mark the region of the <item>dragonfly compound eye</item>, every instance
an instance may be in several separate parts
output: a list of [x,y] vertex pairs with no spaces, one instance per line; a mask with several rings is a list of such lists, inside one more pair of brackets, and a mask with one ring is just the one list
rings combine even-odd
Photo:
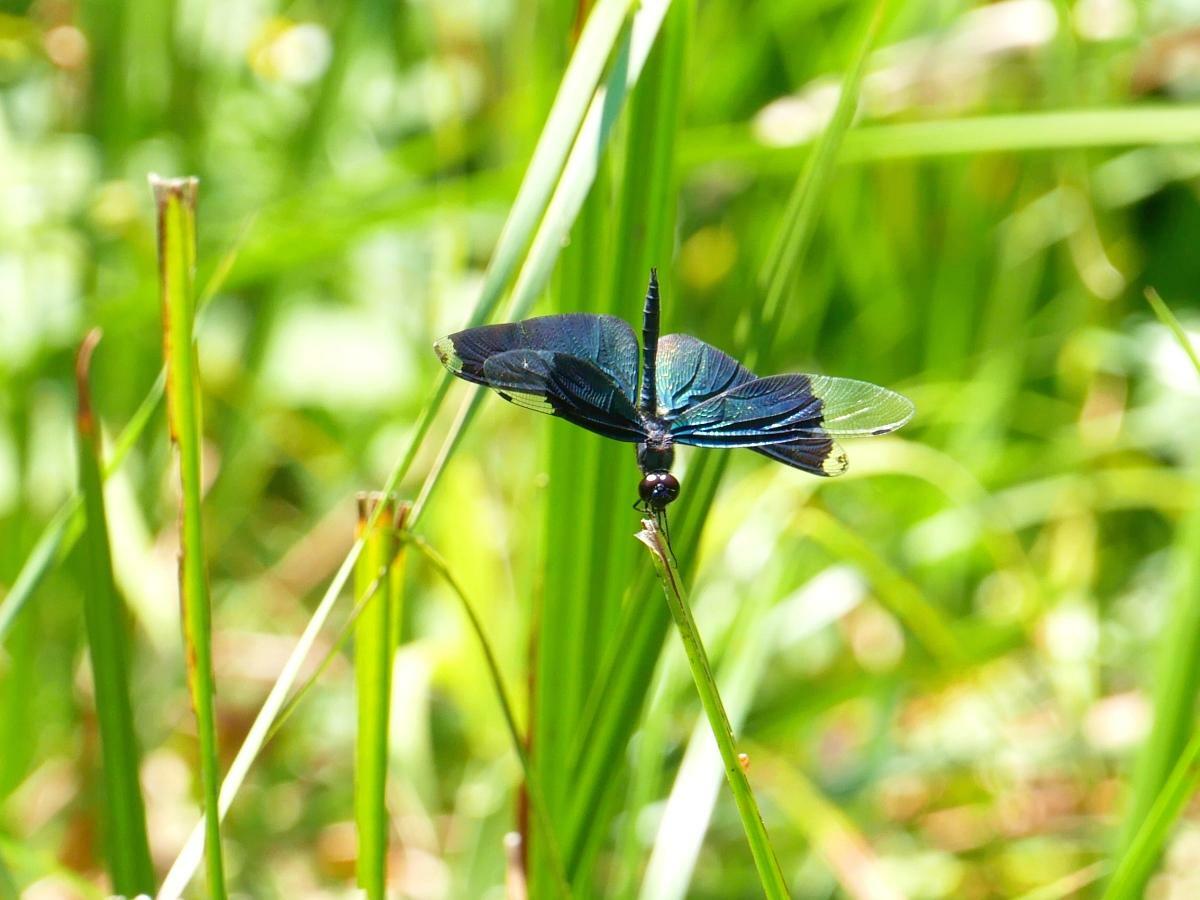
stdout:
[[650,472],[645,475],[639,485],[639,494],[642,500],[653,509],[661,510],[678,497],[680,487],[677,479],[670,472]]

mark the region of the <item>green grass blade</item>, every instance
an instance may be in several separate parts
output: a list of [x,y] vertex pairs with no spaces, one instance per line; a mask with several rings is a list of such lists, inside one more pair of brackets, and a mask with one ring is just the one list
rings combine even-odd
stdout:
[[564,167],[578,142],[575,137],[582,132],[581,124],[592,118],[595,105],[592,98],[605,64],[614,49],[631,0],[599,0],[589,16],[563,78],[553,104],[489,266],[482,295],[467,327],[479,326],[489,319],[500,299],[503,287],[516,268],[529,237],[543,217],[552,194],[556,195],[574,180]]
[[683,643],[696,687],[717,744],[764,894],[773,900],[789,897],[788,890],[736,747],[736,741],[697,627],[681,587],[678,573],[664,539],[653,520],[646,519],[637,536],[648,548],[662,584],[669,608]]
[[[577,726],[586,686],[589,658],[600,643],[600,635],[590,626],[596,607],[605,601],[603,593],[591,579],[593,556],[604,542],[596,515],[602,503],[588,483],[608,454],[628,448],[605,446],[603,439],[576,428],[552,426],[548,429],[547,466],[549,481],[545,495],[545,536],[540,597],[532,641],[537,653],[533,678],[531,753],[556,821],[561,823],[570,792],[571,775],[565,759]],[[599,312],[603,299],[599,286],[605,283],[607,249],[610,245],[608,179],[600,178],[581,212],[570,245],[565,248],[559,270],[557,311]],[[535,896],[546,878],[537,841],[528,842],[529,881]]]
[[[1123,819],[1120,837],[1121,857],[1119,894],[1110,887],[1108,896],[1139,896],[1159,854],[1169,821],[1156,820],[1156,804],[1177,802],[1168,795],[1195,783],[1190,762],[1183,775],[1177,765],[1194,730],[1196,697],[1200,691],[1200,507],[1188,511],[1179,527],[1174,552],[1175,569],[1171,605],[1159,639],[1155,674],[1152,729],[1138,756],[1132,780],[1131,797]],[[1151,289],[1146,296],[1158,316],[1174,334],[1200,374],[1200,366],[1188,336],[1167,305]],[[1172,768],[1186,783],[1173,784]],[[1165,809],[1158,813],[1159,817],[1169,815]]]
[[850,562],[860,569],[877,588],[880,602],[896,616],[939,665],[951,667],[962,661],[963,653],[955,633],[938,608],[927,600],[915,585],[899,573],[853,530],[825,511],[815,508],[805,508],[796,517],[796,527],[812,542],[827,549],[832,558]]
[[[857,54],[843,81],[837,104],[828,127],[824,130],[795,185],[784,215],[783,227],[778,231],[763,273],[766,292],[760,316],[766,325],[762,335],[769,341],[776,332],[785,294],[805,258],[816,229],[817,215],[827,196],[841,148],[857,111],[866,64],[884,21],[888,0],[879,0],[870,17]],[[769,345],[756,344],[751,350],[750,359],[766,354]]]
[[[258,755],[274,732],[274,724],[287,707],[288,697],[306,661],[340,594],[350,577],[363,547],[363,542],[356,541],[335,575],[280,672],[234,759],[221,786],[219,801],[219,815],[225,816]],[[173,863],[156,896],[157,900],[174,900],[182,895],[199,865],[204,848],[205,824],[204,819],[195,826],[183,848]]]
[[[357,733],[355,767],[355,808],[358,839],[357,872],[358,884],[372,900],[378,900],[386,895],[389,821],[385,796],[388,765],[388,727],[391,698],[393,586],[389,570],[395,551],[395,504],[385,495],[360,495],[358,509],[358,537],[365,537],[364,548],[355,566],[355,593],[364,606],[355,623],[355,671],[357,710]],[[385,508],[379,516],[372,516],[376,504]],[[366,532],[367,523],[374,518],[376,523]]]
[[76,494],[67,501],[47,524],[19,571],[11,589],[0,606],[0,647],[4,644],[14,624],[43,578],[63,550],[69,548],[73,541],[68,540],[68,533],[74,531],[77,540],[83,504],[81,496]]
[[771,783],[781,811],[817,851],[848,897],[876,900],[903,900],[904,895],[891,883],[877,856],[850,817],[828,798],[800,771],[783,760],[755,747],[751,753],[754,769],[763,771],[764,779]]
[[[705,721],[696,720],[666,800],[638,895],[645,900],[683,900],[687,895],[720,792],[723,771],[722,760]],[[742,731],[745,718],[771,661],[770,636],[775,625],[769,611],[774,598],[770,591],[754,591],[740,599],[734,620],[719,640],[726,649],[717,665],[717,680],[732,730]],[[657,711],[652,707],[639,734],[639,744],[646,740]],[[644,751],[660,757],[667,751],[663,742]],[[670,675],[671,666],[663,664],[658,672]],[[668,710],[662,710],[659,719],[669,718]],[[636,809],[653,800],[647,796]],[[652,759],[642,758],[649,765]]]
[[134,730],[129,680],[127,622],[124,606],[116,590],[104,500],[99,427],[94,415],[88,382],[91,356],[100,336],[98,329],[88,334],[80,348],[76,366],[78,398],[77,420],[79,485],[84,510],[83,555],[85,570],[84,609],[101,740],[104,841],[112,888],[118,894],[129,896],[153,891],[154,879],[146,829],[144,804],[139,781],[140,754]]
[[473,632],[480,645],[514,749],[522,769],[534,816],[541,834],[539,836],[544,843],[548,862],[555,876],[553,882],[557,895],[568,898],[571,893],[567,881],[561,853],[555,838],[548,806],[538,773],[532,763],[495,653],[486,635],[474,604],[443,558],[421,537],[405,532],[403,539],[418,549],[430,565],[448,584],[460,602]]
[[[1189,145],[1200,141],[1200,119],[1195,105],[1178,104],[1161,106],[1145,105],[1104,109],[1070,109],[1028,113],[1000,114],[862,126],[847,137],[840,161],[851,165],[901,159],[965,156],[983,153],[1022,153],[1098,147]],[[793,171],[796,163],[807,150],[805,143],[779,147],[761,142],[744,126],[699,129],[688,134],[679,162],[686,169],[715,162],[740,162],[764,173]]]
[[178,451],[181,493],[180,534],[180,591],[189,688],[197,719],[203,807],[205,811],[205,851],[209,893],[217,898],[226,896],[218,808],[219,765],[215,715],[215,688],[212,665],[211,609],[205,561],[202,515],[201,426],[200,389],[193,329],[196,306],[194,287],[195,249],[195,212],[198,182],[195,178],[167,179],[150,176],[158,213],[158,237],[167,387],[169,433]]
[[[563,798],[566,815],[559,820],[568,844],[578,846],[584,833],[596,847],[609,830],[611,804],[602,811],[592,807],[585,818],[574,816],[577,794],[575,763],[597,672],[619,624],[626,587],[635,580],[635,568],[646,563],[627,535],[633,514],[613,486],[623,484],[631,501],[637,475],[629,448],[561,427],[551,432],[551,479],[546,501],[551,522],[545,552],[546,578],[536,640],[538,649],[536,759],[541,771],[555,774],[570,787]],[[685,51],[690,29],[691,2],[674,2],[661,26],[661,36],[648,56],[635,89],[630,93],[623,151],[624,166],[617,184],[615,227],[611,226],[613,202],[606,192],[588,199],[562,258],[562,309],[615,314],[627,318],[640,307],[650,266],[660,265],[669,284],[678,191],[673,169]],[[574,854],[569,875],[581,891],[590,883],[589,854]],[[619,755],[596,767],[621,773],[624,763]],[[558,689],[563,682],[573,686],[570,692]],[[545,740],[551,734],[560,738],[555,744]]]
[[1195,733],[1178,759],[1152,805],[1141,822],[1121,859],[1103,897],[1119,900],[1141,896],[1143,887],[1151,875],[1170,831],[1200,786],[1200,731]]
[[[605,84],[592,99],[560,178],[539,225],[528,255],[514,286],[506,318],[512,320],[523,319],[545,288],[564,244],[595,179],[599,165],[627,94],[637,83],[670,5],[670,0],[645,0],[635,16],[628,35],[617,50],[612,70]],[[412,524],[416,524],[449,459],[473,416],[481,389],[475,387],[462,409],[421,489],[413,509]],[[489,288],[491,269],[485,283],[484,298],[491,298]],[[482,324],[477,312],[470,325]]]
[[[641,714],[644,697],[671,621],[668,612],[661,604],[635,600],[626,604],[610,649],[593,682],[592,698],[573,764],[575,795],[567,825],[567,865],[572,871],[580,858],[595,853],[597,834],[589,825],[597,810],[611,809],[615,788],[610,769],[619,760]],[[781,285],[799,269],[809,242],[793,236],[810,234],[829,193],[832,173],[822,166],[819,178],[803,172],[797,186],[813,198],[794,200],[779,227],[775,256],[765,268]],[[729,454],[701,454],[689,470],[687,488],[677,505],[678,519],[674,541],[685,572],[689,573],[707,514],[729,460]],[[861,81],[860,76],[873,38],[880,24],[882,2],[868,25],[868,40],[862,42],[847,76],[839,103],[851,111],[856,107]],[[842,115],[822,139],[834,157],[853,116]],[[633,598],[649,598],[653,580],[648,574],[633,586]],[[742,347],[747,360],[758,351],[754,347]],[[785,253],[796,254],[790,261],[778,255]],[[684,155],[688,141],[683,140],[679,152]]]
[[1147,288],[1144,295],[1159,319],[1171,332],[1192,363],[1199,376],[1200,374],[1200,357],[1186,331],[1169,307],[1153,288]]

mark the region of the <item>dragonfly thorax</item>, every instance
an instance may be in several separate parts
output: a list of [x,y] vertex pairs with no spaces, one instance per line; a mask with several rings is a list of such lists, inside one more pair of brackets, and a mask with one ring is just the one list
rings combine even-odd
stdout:
[[650,427],[647,440],[638,444],[637,449],[637,456],[638,464],[643,473],[658,472],[667,472],[672,468],[674,459],[673,441],[669,433],[663,428]]

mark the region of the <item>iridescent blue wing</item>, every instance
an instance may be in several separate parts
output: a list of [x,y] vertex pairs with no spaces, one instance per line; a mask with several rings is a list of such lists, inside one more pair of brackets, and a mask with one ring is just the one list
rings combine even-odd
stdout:
[[482,367],[487,384],[507,400],[519,406],[563,418],[579,426],[613,439],[634,442],[645,440],[646,434],[640,414],[629,399],[612,379],[591,361],[563,353],[534,350],[512,350],[489,357]]
[[576,313],[533,318],[519,322],[482,326],[452,334],[436,342],[434,348],[441,361],[456,376],[472,382],[492,387],[484,371],[485,362],[496,355],[517,350],[528,350],[564,354],[589,362],[606,376],[632,405],[636,404],[639,350],[637,339],[628,324],[616,316]]
[[759,447],[824,441],[840,435],[872,435],[890,432],[906,423],[914,413],[911,402],[894,392],[870,383],[821,375],[788,374],[755,379],[744,382],[685,411],[669,425],[671,436],[679,443],[710,447]]
[[471,380],[494,389],[506,400],[524,408],[560,417],[586,429],[616,440],[635,442],[645,440],[646,435],[641,416],[623,390],[594,362],[564,353],[545,350],[516,349],[492,354],[471,372]]
[[677,417],[686,410],[732,388],[755,378],[754,374],[728,355],[697,338],[684,334],[670,334],[662,337],[658,343],[656,374],[657,415],[669,421]]

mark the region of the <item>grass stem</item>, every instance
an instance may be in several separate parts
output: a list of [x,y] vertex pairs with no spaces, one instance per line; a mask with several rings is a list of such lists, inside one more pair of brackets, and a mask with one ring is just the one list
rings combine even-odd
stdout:
[[103,490],[100,429],[93,411],[89,386],[90,359],[101,334],[97,328],[87,335],[79,350],[76,363],[78,402],[77,422],[79,483],[84,508],[83,555],[86,574],[84,585],[84,613],[95,692],[95,706],[101,734],[104,840],[112,888],[115,894],[132,896],[152,891],[154,883],[139,776],[140,755],[134,729],[129,680],[129,653],[125,609],[116,589]]
[[556,891],[560,897],[569,897],[571,893],[563,864],[562,853],[554,836],[547,801],[539,779],[529,756],[526,740],[522,733],[496,656],[473,603],[442,557],[422,537],[406,532],[402,538],[418,550],[437,573],[444,579],[458,599],[482,650],[514,749],[522,768],[533,813],[541,832],[540,836],[549,866],[553,872]]
[[656,523],[651,519],[642,519],[643,530],[636,536],[649,550],[663,586],[669,608],[679,631],[696,687],[716,741],[765,896],[774,900],[789,897],[785,881],[748,779],[725,708],[720,696],[714,675],[698,629],[680,585],[679,576],[668,546]]
[[[389,820],[386,805],[386,786],[388,763],[388,726],[391,701],[392,641],[392,618],[397,614],[392,579],[388,576],[396,545],[396,504],[387,495],[363,494],[358,497],[358,537],[365,537],[365,547],[355,567],[355,589],[364,606],[355,623],[355,667],[357,707],[358,711],[355,774],[355,805],[358,840],[357,870],[358,884],[371,900],[380,900],[386,893]],[[379,516],[371,516],[377,504],[385,508]],[[367,531],[367,523],[373,519],[376,523]]]
[[199,181],[194,178],[167,179],[150,176],[158,214],[158,239],[169,434],[178,451],[181,494],[179,578],[188,684],[197,720],[199,739],[202,804],[205,814],[205,856],[210,896],[225,897],[224,867],[220,843],[218,804],[219,769],[211,633],[211,605],[206,572],[202,515],[202,418],[194,330],[196,304],[194,277],[196,258],[196,203]]

